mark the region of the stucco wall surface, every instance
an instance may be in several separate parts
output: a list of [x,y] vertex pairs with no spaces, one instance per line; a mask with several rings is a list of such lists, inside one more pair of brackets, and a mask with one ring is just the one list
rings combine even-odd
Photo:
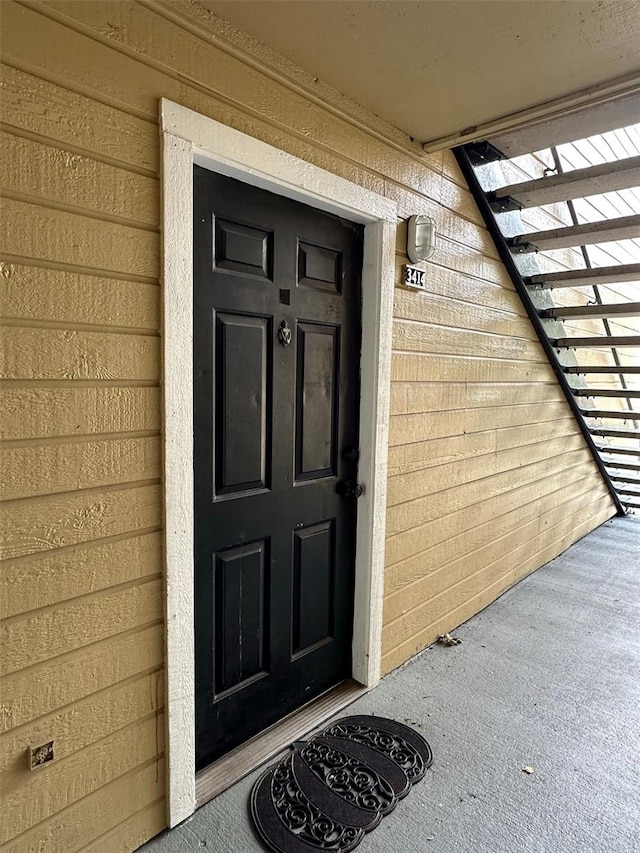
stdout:
[[[388,672],[613,514],[614,508],[451,155],[423,155],[420,145],[255,43],[192,2],[24,2],[2,2],[2,146],[3,230],[0,281],[4,318],[2,376],[2,572],[0,580],[2,639],[0,786],[3,798],[0,843],[6,853],[128,853],[165,826],[162,544],[160,307],[159,98],[166,97],[398,201],[401,221],[417,211],[434,215],[440,237],[424,295],[396,290],[395,309],[383,667]],[[32,773],[26,769],[26,748],[54,738],[55,764]],[[397,269],[404,263],[405,225],[398,226]]]

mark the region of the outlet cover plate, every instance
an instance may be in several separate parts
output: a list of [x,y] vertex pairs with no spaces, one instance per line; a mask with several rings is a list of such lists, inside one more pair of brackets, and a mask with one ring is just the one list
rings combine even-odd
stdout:
[[35,770],[53,761],[54,757],[54,741],[53,740],[37,746],[31,746],[29,750],[29,770]]

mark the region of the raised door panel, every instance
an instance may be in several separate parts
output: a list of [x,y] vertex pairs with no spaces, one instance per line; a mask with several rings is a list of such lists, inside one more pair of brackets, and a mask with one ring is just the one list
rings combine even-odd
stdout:
[[321,644],[333,639],[335,618],[335,520],[331,519],[296,531],[294,535],[292,649],[293,656],[298,657],[315,649]]
[[252,491],[269,488],[271,461],[271,400],[272,324],[270,318],[218,312],[215,318],[215,400],[215,497],[238,497]]
[[268,575],[269,553],[268,540],[257,542],[227,549],[217,554],[214,561],[215,637],[214,673],[215,697],[219,698],[243,687],[267,674],[269,641],[268,636]]
[[224,271],[234,272],[266,279],[272,279],[273,261],[273,234],[269,231],[219,218],[214,216],[214,269]]
[[297,329],[296,405],[296,424],[295,481],[307,481],[336,475],[337,465],[338,398],[339,380],[339,326],[305,322],[299,322]]
[[312,244],[308,242],[298,241],[298,285],[312,288],[333,293],[340,293],[342,289],[342,252],[334,249]]

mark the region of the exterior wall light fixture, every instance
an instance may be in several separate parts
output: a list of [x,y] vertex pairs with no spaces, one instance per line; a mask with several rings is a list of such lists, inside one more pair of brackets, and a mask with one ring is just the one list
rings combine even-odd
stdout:
[[427,260],[432,256],[435,250],[435,221],[428,215],[421,214],[411,216],[408,221],[407,252],[408,256],[412,263],[416,263]]

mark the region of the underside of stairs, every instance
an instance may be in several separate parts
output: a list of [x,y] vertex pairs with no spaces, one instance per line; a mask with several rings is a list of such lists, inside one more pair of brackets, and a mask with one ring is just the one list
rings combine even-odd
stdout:
[[640,124],[630,124],[578,140],[567,138],[567,124],[548,123],[544,150],[539,148],[540,135],[536,128],[455,148],[456,157],[515,287],[525,307],[620,514],[640,511]]

